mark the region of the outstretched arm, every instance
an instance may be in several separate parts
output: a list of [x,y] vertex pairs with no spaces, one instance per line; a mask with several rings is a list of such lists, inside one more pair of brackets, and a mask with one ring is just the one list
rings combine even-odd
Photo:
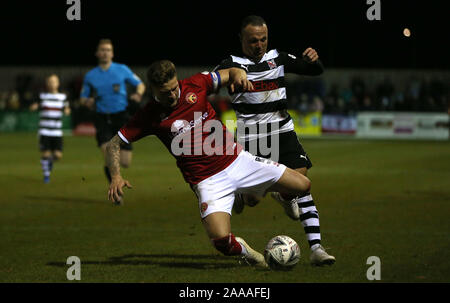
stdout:
[[114,202],[119,202],[120,198],[123,194],[123,187],[132,188],[132,187],[128,180],[124,180],[120,174],[120,146],[122,141],[118,135],[116,135],[107,143],[106,150],[106,162],[110,172],[112,181],[109,187],[108,194],[108,199]]
[[141,81],[136,87],[136,92],[130,96],[130,100],[131,99],[137,102],[141,102],[143,96],[145,92],[145,86]]
[[253,90],[253,86],[251,82],[247,79],[247,75],[245,69],[237,68],[233,67],[233,68],[218,70],[221,78],[221,86],[229,86],[232,94],[238,90],[247,91]]
[[87,108],[92,109],[94,108],[95,100],[95,99],[91,97],[85,98],[87,97],[81,97],[80,99],[80,103],[82,106],[86,106]]
[[302,54],[302,58],[297,58],[291,55],[287,55],[287,61],[285,65],[285,71],[288,73],[295,73],[300,75],[304,75],[315,76],[322,74],[324,70],[324,68],[319,58],[317,51],[309,46]]

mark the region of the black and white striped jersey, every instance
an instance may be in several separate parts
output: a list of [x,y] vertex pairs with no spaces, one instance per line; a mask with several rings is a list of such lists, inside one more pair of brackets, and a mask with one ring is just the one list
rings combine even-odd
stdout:
[[[251,140],[294,130],[294,125],[292,120],[287,112],[287,95],[285,83],[285,73],[293,73],[305,75],[320,75],[323,71],[323,67],[320,61],[314,63],[310,63],[293,55],[273,49],[267,52],[257,64],[246,57],[230,56],[230,58],[223,60],[214,70],[236,67],[246,70],[248,79],[252,82],[254,89],[252,92],[237,93],[231,96],[232,106],[236,113],[238,124],[238,140]],[[246,132],[239,130],[239,125],[242,124],[247,128]],[[266,128],[261,128],[261,124],[266,124]],[[264,132],[260,129],[268,129]]]
[[39,135],[46,136],[56,137],[60,137],[63,135],[62,128],[62,118],[64,113],[64,109],[67,105],[66,100],[66,95],[62,93],[42,93],[39,95],[40,101],[39,106],[40,110]]

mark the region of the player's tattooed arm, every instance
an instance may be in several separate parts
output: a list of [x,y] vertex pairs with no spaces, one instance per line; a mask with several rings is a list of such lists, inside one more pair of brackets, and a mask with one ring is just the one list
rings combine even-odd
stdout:
[[118,135],[116,135],[107,143],[106,150],[106,161],[112,178],[115,177],[120,176],[120,147],[121,141],[122,141]]
[[108,192],[108,196],[109,200],[114,201],[119,201],[121,196],[123,195],[123,187],[132,188],[131,184],[126,180],[124,180],[120,174],[120,146],[122,143],[122,141],[118,135],[116,135],[107,143],[106,150],[106,159],[107,165],[110,171],[112,181],[111,182]]

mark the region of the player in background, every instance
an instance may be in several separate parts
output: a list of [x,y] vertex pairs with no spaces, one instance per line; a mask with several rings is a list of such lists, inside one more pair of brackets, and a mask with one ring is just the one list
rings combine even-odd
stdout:
[[[116,134],[118,130],[128,119],[127,111],[128,101],[126,83],[136,87],[135,93],[131,94],[129,98],[136,102],[141,102],[145,90],[145,86],[139,78],[126,65],[113,62],[114,53],[112,41],[108,39],[101,39],[98,44],[96,54],[98,61],[98,66],[91,70],[85,75],[82,89],[80,99],[81,104],[96,111],[95,117],[96,137],[97,143],[101,150],[104,157],[106,150],[106,143]],[[120,158],[120,164],[126,168],[130,166],[132,158],[132,145],[128,144],[123,147]],[[108,168],[105,162],[104,167],[104,173],[110,183],[111,181],[111,176]]]
[[60,93],[59,90],[60,83],[59,78],[56,74],[50,74],[46,79],[46,91],[39,94],[39,102],[35,102],[30,105],[30,110],[35,111],[39,109],[40,120],[39,123],[39,147],[41,154],[41,159],[40,161],[44,178],[43,177],[44,183],[50,183],[50,176],[53,166],[53,162],[62,158],[63,154],[63,142],[62,119],[64,114],[69,116],[70,112],[70,108],[64,93]]
[[[234,142],[234,137],[217,118],[215,113],[206,96],[216,91],[221,86],[230,86],[230,90],[240,89],[244,91],[253,89],[242,69],[232,68],[210,73],[197,74],[189,78],[178,81],[174,64],[167,60],[155,61],[150,67],[147,74],[150,89],[153,99],[130,120],[107,144],[107,162],[112,176],[112,180],[108,192],[109,199],[113,201],[120,200],[124,187],[131,187],[129,181],[123,179],[120,173],[119,156],[121,146],[150,135],[156,135],[175,158],[178,166],[187,182],[198,197],[198,205],[203,225],[214,247],[226,256],[241,255],[249,263],[267,267],[263,255],[251,248],[242,238],[236,237],[231,233],[231,212],[236,192],[263,194],[267,191],[278,191],[293,194],[299,194],[309,190],[310,183],[308,178],[297,172],[273,161],[256,157],[243,150],[242,146]],[[217,138],[210,142],[211,137]],[[182,144],[183,150],[179,152]]]
[[[235,111],[238,123],[237,136],[238,141],[243,143],[246,150],[262,157],[270,158],[291,168],[306,176],[308,169],[312,167],[312,163],[301,145],[295,132],[293,122],[287,111],[287,95],[284,78],[286,73],[291,73],[313,76],[320,75],[324,69],[316,51],[310,47],[303,51],[300,57],[273,49],[267,52],[268,42],[268,26],[261,16],[248,16],[242,20],[239,35],[243,54],[239,56],[231,56],[223,61],[216,69],[235,67],[245,70],[255,89],[249,92],[241,92],[232,94],[232,106]],[[327,253],[321,244],[321,236],[318,212],[311,194],[309,192],[299,196],[276,193],[272,193],[272,197],[278,201],[285,209],[286,214],[294,220],[300,220],[312,252],[310,256],[311,262],[316,265],[331,264],[335,263],[335,258]],[[251,195],[238,195],[234,208],[235,213],[241,213],[245,205],[253,206],[258,203],[259,198]],[[261,151],[261,146],[266,146],[267,142],[274,144],[278,143],[278,153],[269,155]],[[239,128],[239,124],[245,126]]]

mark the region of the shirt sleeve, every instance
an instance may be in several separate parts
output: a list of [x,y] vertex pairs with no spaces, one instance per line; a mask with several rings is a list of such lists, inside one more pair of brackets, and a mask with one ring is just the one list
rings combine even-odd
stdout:
[[80,95],[81,98],[89,98],[91,94],[91,87],[89,83],[88,77],[86,76],[85,75],[83,82],[82,89]]
[[123,66],[125,74],[125,81],[130,84],[134,86],[136,86],[141,83],[142,83],[142,80],[134,73],[131,70],[128,66],[124,65]]
[[292,54],[284,53],[280,54],[284,62],[285,68],[285,73],[293,73],[301,75],[317,76],[323,73],[324,69],[322,62],[319,60],[313,63],[308,62],[302,58],[298,58]]
[[218,65],[213,69],[213,71],[217,71],[222,69],[226,69],[234,67],[243,69],[247,71],[246,69],[247,68],[242,65],[238,63],[233,61],[231,57],[224,60]]
[[134,142],[142,138],[155,133],[153,125],[155,121],[152,117],[150,107],[148,103],[145,107],[137,111],[133,117],[123,126],[122,126],[118,132],[118,136],[127,144]]
[[202,87],[206,88],[207,94],[217,93],[221,86],[221,78],[219,72],[214,71],[212,72],[203,72],[203,73],[192,76],[191,80],[196,84],[201,87]]

